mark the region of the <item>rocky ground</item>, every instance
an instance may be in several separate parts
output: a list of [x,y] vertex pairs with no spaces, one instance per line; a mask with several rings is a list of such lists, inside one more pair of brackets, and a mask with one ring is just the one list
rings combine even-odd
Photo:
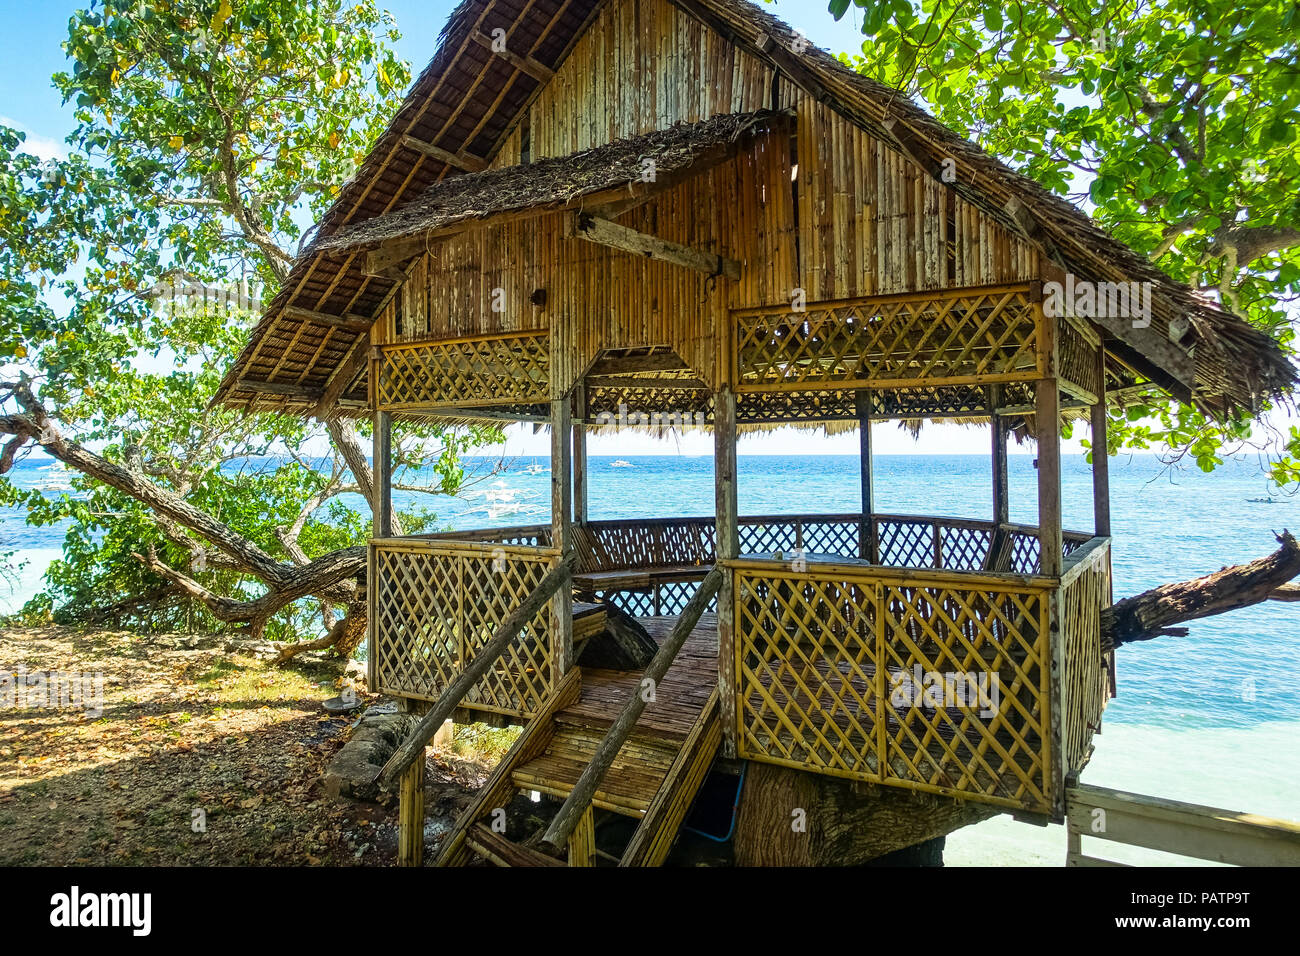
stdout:
[[[326,714],[321,703],[352,685],[340,662],[304,657],[286,667],[269,666],[270,647],[218,637],[156,636],[50,627],[0,630],[0,680],[22,673],[26,687],[0,698],[0,865],[391,865],[396,855],[395,801],[380,794],[377,802],[329,797],[322,782],[324,770],[358,725],[358,717]],[[426,798],[430,852],[510,741],[510,732],[460,726],[448,748],[430,753]],[[58,674],[103,675],[102,701],[94,700],[92,677],[84,700],[51,707],[31,685],[39,673],[50,687]],[[361,687],[360,702],[375,704]]]

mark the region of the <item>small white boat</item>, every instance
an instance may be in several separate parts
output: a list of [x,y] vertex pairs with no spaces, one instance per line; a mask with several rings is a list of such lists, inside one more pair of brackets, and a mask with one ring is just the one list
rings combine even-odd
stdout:
[[538,463],[532,463],[525,469],[525,473],[529,475],[538,475],[544,473],[546,469]]
[[631,463],[625,460],[619,459],[612,463],[611,467],[624,468],[630,468],[634,467]]

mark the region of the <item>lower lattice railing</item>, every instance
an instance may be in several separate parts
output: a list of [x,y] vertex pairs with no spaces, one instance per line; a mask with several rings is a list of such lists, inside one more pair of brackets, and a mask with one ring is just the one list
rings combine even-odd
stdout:
[[[371,607],[375,689],[379,692],[434,701],[480,648],[489,641],[506,616],[533,590],[559,558],[547,549],[486,542],[452,541],[429,538],[382,539],[371,542]],[[465,707],[514,715],[530,715],[553,688],[555,652],[549,610],[544,608],[528,623],[500,661],[465,698]]]
[[736,729],[739,756],[842,777],[968,798],[1015,808],[1049,813],[1052,804],[1049,612],[1054,580],[1010,582],[1001,576],[823,566],[795,571],[776,562],[734,562]]

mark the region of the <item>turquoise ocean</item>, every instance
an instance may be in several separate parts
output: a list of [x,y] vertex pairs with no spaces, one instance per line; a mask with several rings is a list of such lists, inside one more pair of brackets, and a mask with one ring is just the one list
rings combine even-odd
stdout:
[[[1266,603],[1192,624],[1187,638],[1163,638],[1119,650],[1118,697],[1109,705],[1084,782],[1300,821],[1300,683],[1300,604]],[[1115,598],[1265,555],[1276,547],[1274,532],[1287,527],[1300,534],[1300,499],[1271,493],[1256,457],[1233,460],[1209,475],[1189,466],[1168,468],[1153,455],[1143,454],[1111,459]],[[590,459],[590,514],[593,519],[707,515],[713,512],[712,457],[627,456],[628,468],[609,456]],[[740,456],[738,469],[741,514],[848,513],[859,508],[859,464],[854,456]],[[876,511],[886,513],[985,518],[991,514],[991,481],[987,457],[890,455],[875,460]],[[546,459],[509,458],[503,471],[491,473],[501,459],[475,458],[466,462],[476,478],[458,498],[422,498],[448,528],[501,526],[549,521],[549,476]],[[949,864],[1061,864],[1065,854],[1065,835],[1059,826],[1041,828],[1000,817],[949,836],[946,858]],[[45,565],[59,554],[63,528],[27,528],[20,513],[0,511],[0,549],[27,563],[13,583],[0,582],[0,612],[12,610],[37,590]],[[1077,453],[1063,460],[1063,502],[1066,527],[1091,531],[1091,468]],[[1031,455],[1009,457],[1011,520],[1036,524],[1036,476]],[[62,495],[63,477],[43,463],[28,460],[12,473],[18,484]],[[1085,842],[1085,850],[1128,862],[1165,862],[1159,853]],[[398,508],[417,496],[397,493]]]

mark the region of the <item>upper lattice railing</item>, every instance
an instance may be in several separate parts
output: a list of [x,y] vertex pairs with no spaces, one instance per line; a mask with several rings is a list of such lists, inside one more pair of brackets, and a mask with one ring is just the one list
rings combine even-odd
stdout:
[[878,296],[841,302],[810,303],[797,312],[789,305],[734,311],[733,347],[737,391],[794,391],[815,388],[876,388],[1028,381],[1047,374],[1040,352],[1042,311],[1034,284]]

